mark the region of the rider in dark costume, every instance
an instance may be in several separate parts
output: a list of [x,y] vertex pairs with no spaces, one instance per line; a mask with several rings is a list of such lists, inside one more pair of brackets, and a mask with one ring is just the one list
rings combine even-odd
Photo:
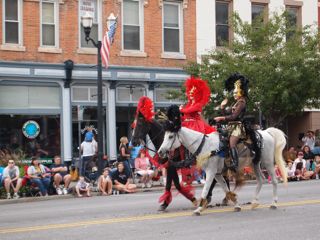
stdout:
[[222,101],[221,108],[225,114],[224,116],[220,116],[213,118],[217,122],[224,121],[228,122],[229,142],[231,161],[230,169],[236,172],[238,171],[239,159],[237,150],[236,146],[240,139],[246,139],[246,131],[243,120],[244,120],[244,116],[246,112],[246,108],[248,95],[248,85],[249,81],[242,75],[238,74],[234,74],[226,80],[225,85],[226,90],[231,91],[233,90],[233,96],[236,101],[232,107],[231,112],[229,114],[224,111],[227,101]]

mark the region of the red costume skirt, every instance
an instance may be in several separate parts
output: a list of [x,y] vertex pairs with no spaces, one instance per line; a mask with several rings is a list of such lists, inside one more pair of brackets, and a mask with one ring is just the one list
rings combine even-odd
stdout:
[[205,134],[209,134],[213,132],[216,132],[216,129],[205,122],[203,120],[199,119],[200,120],[192,119],[188,119],[182,122],[182,126]]

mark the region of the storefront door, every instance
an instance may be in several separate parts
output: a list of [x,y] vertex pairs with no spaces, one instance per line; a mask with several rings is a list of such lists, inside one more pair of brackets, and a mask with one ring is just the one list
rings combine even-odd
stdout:
[[[98,134],[97,127],[98,129],[97,112],[97,107],[93,106],[73,106],[72,109],[73,116],[72,129],[72,155],[75,160],[79,159],[81,155],[80,148],[81,143],[84,141],[85,135],[87,131],[91,131],[94,133],[94,137],[97,142],[98,140]],[[103,126],[103,142],[104,140],[103,146],[105,146],[106,129],[105,120],[105,112],[104,110],[103,117],[104,121]],[[104,154],[106,150],[107,149],[103,149]]]

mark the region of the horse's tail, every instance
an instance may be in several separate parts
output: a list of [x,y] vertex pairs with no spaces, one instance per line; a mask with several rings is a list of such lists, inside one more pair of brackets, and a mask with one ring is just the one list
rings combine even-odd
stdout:
[[286,135],[279,129],[273,127],[266,129],[266,131],[273,136],[275,143],[275,161],[279,168],[283,179],[284,184],[288,183],[287,182],[287,171],[285,165],[285,164],[282,153],[286,145]]

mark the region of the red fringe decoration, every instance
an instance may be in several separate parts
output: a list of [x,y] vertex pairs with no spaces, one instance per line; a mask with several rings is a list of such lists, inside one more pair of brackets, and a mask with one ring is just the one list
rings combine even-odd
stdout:
[[151,122],[155,113],[153,111],[153,103],[151,99],[147,97],[144,96],[140,98],[138,103],[136,113],[136,117],[138,116],[139,112],[144,116],[145,120]]
[[190,185],[186,185],[180,184],[180,188],[181,188],[179,192],[188,199],[191,200],[194,198],[195,192],[194,187]]
[[172,196],[171,191],[166,190],[162,196],[160,196],[159,201],[159,203],[164,202],[168,205],[170,204],[172,200]]
[[186,93],[189,100],[190,96],[190,92],[193,87],[195,87],[195,90],[193,90],[193,95],[196,103],[201,103],[202,106],[206,105],[208,103],[210,96],[211,91],[206,81],[202,80],[202,79],[191,76],[190,78],[186,80],[185,84],[186,88]]

